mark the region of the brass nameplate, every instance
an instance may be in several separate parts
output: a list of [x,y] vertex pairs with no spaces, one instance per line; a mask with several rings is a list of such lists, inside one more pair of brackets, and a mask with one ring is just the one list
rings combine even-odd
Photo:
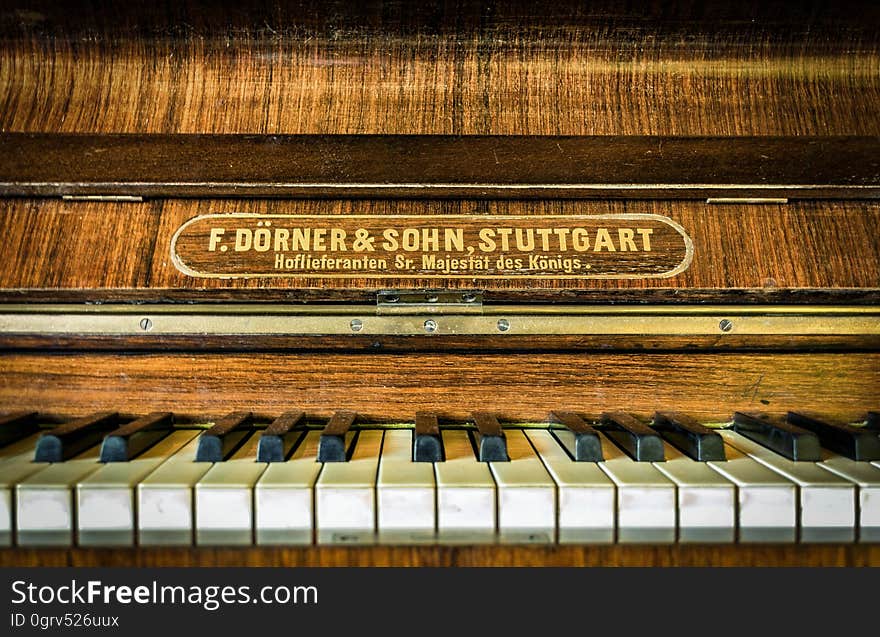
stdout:
[[382,215],[295,215],[234,213],[202,215],[189,220],[178,229],[171,241],[171,257],[178,270],[192,277],[231,278],[282,277],[304,279],[550,279],[557,280],[666,278],[686,270],[693,257],[693,242],[682,227],[667,217],[651,214],[621,214],[570,216]]

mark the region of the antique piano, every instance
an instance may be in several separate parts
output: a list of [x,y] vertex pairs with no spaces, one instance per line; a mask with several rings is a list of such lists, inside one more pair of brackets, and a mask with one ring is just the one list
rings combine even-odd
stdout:
[[880,558],[880,9],[873,3],[583,3],[309,3],[92,3],[0,2],[0,565],[471,565],[702,564],[877,565]]

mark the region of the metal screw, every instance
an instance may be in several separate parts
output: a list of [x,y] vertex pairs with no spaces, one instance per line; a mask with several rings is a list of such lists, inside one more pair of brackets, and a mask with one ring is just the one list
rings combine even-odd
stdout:
[[497,327],[499,331],[504,332],[508,331],[510,328],[509,320],[505,319],[499,319],[497,323]]
[[475,302],[477,297],[476,294],[472,293],[464,293],[461,297],[463,302],[467,303],[471,303]]
[[153,326],[153,325],[152,321],[148,318],[144,318],[140,320],[139,324],[142,330],[147,331],[149,331]]
[[390,295],[385,297],[385,302],[390,303],[397,303],[400,299],[400,297],[396,295]]
[[438,326],[436,320],[429,319],[424,322],[424,328],[426,332],[431,333],[435,332]]
[[430,303],[434,303],[438,302],[439,298],[437,295],[433,294],[426,296],[426,301]]
[[363,322],[359,319],[353,319],[350,323],[350,327],[352,331],[357,332],[361,331],[363,327]]
[[726,319],[722,319],[719,324],[719,328],[724,332],[729,332],[732,330],[733,324],[730,320]]

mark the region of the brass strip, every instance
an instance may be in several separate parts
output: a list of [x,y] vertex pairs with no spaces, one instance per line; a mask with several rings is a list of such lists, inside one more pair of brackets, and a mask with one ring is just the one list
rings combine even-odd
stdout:
[[0,334],[35,335],[131,336],[240,335],[313,336],[352,335],[442,336],[459,335],[596,335],[685,336],[773,335],[816,336],[840,335],[880,336],[880,309],[868,307],[742,307],[720,306],[674,307],[569,307],[543,308],[524,306],[485,307],[482,314],[377,315],[375,306],[336,307],[336,313],[325,307],[316,313],[309,308],[251,306],[198,308],[191,306],[104,306],[99,307],[59,306],[6,306],[0,309]]

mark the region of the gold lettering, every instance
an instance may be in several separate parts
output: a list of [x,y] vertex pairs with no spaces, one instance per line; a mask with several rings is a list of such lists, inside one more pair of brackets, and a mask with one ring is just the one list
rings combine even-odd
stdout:
[[253,246],[255,251],[260,252],[265,252],[269,250],[271,243],[271,234],[268,228],[258,228],[254,233],[254,241]]
[[411,252],[419,250],[419,234],[417,230],[413,228],[406,228],[402,234],[402,244],[403,250]]
[[570,229],[564,228],[560,228],[558,229],[554,229],[554,233],[559,237],[559,249],[562,251],[568,251],[567,242],[567,236],[571,233]]
[[542,245],[542,251],[549,251],[549,238],[553,230],[546,228],[540,228],[536,230],[537,234],[541,237]]
[[399,235],[397,230],[390,228],[384,230],[382,235],[385,241],[382,244],[382,248],[387,251],[394,251],[398,250],[399,246],[397,239]]
[[605,227],[597,229],[593,252],[600,252],[604,248],[611,252],[615,252],[616,250],[609,232]]
[[479,245],[479,249],[484,252],[491,252],[495,250],[497,246],[496,242],[494,240],[495,232],[490,228],[482,228],[479,232],[479,237],[481,241]]
[[317,228],[313,230],[312,239],[312,250],[321,252],[326,251],[326,242],[327,228]]
[[311,229],[307,228],[294,228],[292,232],[292,251],[308,251],[310,248]]
[[[530,228],[526,229],[516,228],[515,235],[516,246],[518,250],[528,252],[533,251],[535,247],[534,234],[534,230]],[[524,232],[525,234],[525,240],[524,237]]]
[[216,251],[216,246],[220,243],[222,235],[225,234],[225,229],[221,228],[211,228],[210,232],[209,245],[209,251]]
[[345,242],[346,234],[345,230],[336,228],[330,230],[330,251],[346,251],[347,249]]
[[251,247],[253,237],[251,229],[241,228],[236,230],[235,249],[236,252],[248,251]]
[[624,228],[620,228],[618,231],[620,251],[638,251],[634,241],[633,242],[634,233],[632,229]]
[[572,240],[574,251],[583,252],[589,250],[589,236],[587,232],[584,228],[575,228],[572,232]]
[[643,251],[651,251],[650,237],[653,233],[653,229],[649,228],[637,228],[637,232],[641,235],[643,246]]
[[422,230],[422,251],[439,251],[439,230],[436,228],[426,228]]
[[501,238],[501,244],[502,250],[506,252],[510,250],[509,241],[509,237],[513,232],[513,228],[499,228],[496,232]]
[[289,233],[288,229],[280,228],[275,230],[274,243],[274,252],[284,251],[285,252],[289,250],[288,245]]
[[464,237],[462,229],[445,228],[444,236],[445,252],[451,252],[454,250],[459,252],[464,251]]

